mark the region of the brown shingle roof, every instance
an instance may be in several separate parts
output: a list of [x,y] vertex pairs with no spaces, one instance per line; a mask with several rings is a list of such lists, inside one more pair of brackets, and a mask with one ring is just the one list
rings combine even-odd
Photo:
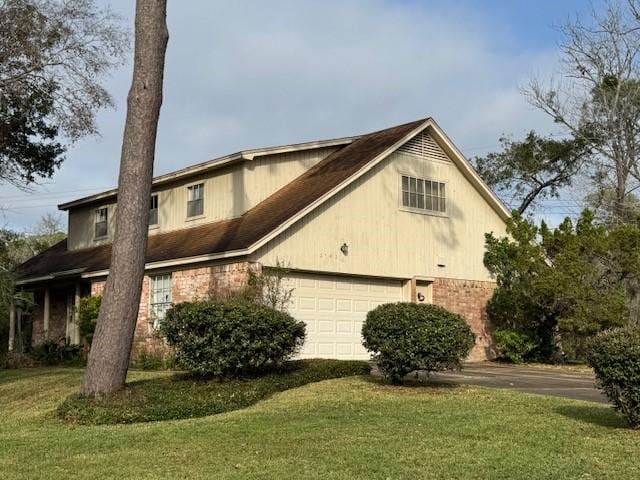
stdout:
[[[324,195],[345,181],[382,153],[426,121],[420,120],[365,135],[328,156],[303,174],[239,217],[185,229],[149,236],[146,259],[147,263],[248,249]],[[27,261],[19,267],[18,278],[22,279],[47,276],[54,273],[81,269],[88,272],[108,269],[111,255],[111,245],[105,245],[86,249],[69,251],[65,240]]]

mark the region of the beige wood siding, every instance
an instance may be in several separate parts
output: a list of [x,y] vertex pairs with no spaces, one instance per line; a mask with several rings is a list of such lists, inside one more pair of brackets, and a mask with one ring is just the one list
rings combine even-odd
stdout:
[[[489,280],[489,275],[483,265],[484,234],[492,231],[502,235],[506,234],[504,222],[452,162],[395,152],[369,172],[276,238],[254,253],[252,260],[273,266],[277,259],[287,261],[293,268],[315,271],[406,278],[415,276],[456,278],[475,280]],[[446,216],[431,215],[407,211],[401,207],[400,190],[400,174],[441,181],[447,183],[448,211]],[[350,248],[345,256],[339,249],[344,242]]]
[[[256,157],[254,160],[232,165],[155,190],[158,195],[158,226],[150,229],[150,235],[189,227],[201,224],[239,216],[272,194],[337,149],[337,147],[326,147],[318,149]],[[113,236],[115,216],[115,203],[109,203],[109,239],[94,241],[94,212],[100,205],[76,208],[69,211],[69,249],[86,248],[110,242]],[[197,183],[204,183],[204,215],[194,218],[187,218],[187,186]]]
[[[81,209],[70,211],[68,219],[68,249],[84,248],[108,243],[112,241],[115,224],[116,205],[112,203],[86,207]],[[108,210],[108,233],[107,237],[96,240],[94,239],[95,227],[95,213],[98,208],[107,206]]]

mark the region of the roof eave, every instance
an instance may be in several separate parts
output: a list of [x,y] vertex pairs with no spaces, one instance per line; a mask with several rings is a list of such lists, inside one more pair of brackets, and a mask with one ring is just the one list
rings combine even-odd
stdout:
[[[152,182],[152,186],[155,187],[193,176],[240,161],[251,161],[258,157],[270,155],[322,148],[327,148],[333,146],[341,146],[350,144],[361,136],[353,136],[327,140],[316,141],[280,146],[255,149],[245,150],[221,157],[205,162],[187,167],[179,170],[155,177]],[[117,197],[117,189],[115,188],[103,192],[60,204],[57,206],[58,210],[65,211],[75,207]]]

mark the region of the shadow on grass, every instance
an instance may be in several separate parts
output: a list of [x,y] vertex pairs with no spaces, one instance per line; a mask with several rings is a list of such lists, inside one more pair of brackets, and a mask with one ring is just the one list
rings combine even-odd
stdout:
[[554,409],[555,412],[572,419],[604,427],[618,429],[629,427],[623,418],[617,414],[615,410],[610,406],[584,405],[572,405],[568,406],[561,406]]
[[461,385],[451,382],[441,381],[431,378],[426,380],[424,377],[418,378],[410,374],[411,375],[407,376],[402,384],[393,384],[387,381],[383,377],[376,375],[367,375],[363,377],[366,382],[381,386],[392,387],[400,387],[418,389],[427,389],[429,388],[441,390],[454,390],[461,387]]

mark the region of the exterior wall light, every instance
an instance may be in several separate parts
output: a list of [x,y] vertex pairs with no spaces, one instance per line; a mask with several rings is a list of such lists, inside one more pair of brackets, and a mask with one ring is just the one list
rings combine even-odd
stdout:
[[347,243],[343,243],[341,247],[340,246],[340,250],[345,256],[348,255],[349,249],[349,247]]

